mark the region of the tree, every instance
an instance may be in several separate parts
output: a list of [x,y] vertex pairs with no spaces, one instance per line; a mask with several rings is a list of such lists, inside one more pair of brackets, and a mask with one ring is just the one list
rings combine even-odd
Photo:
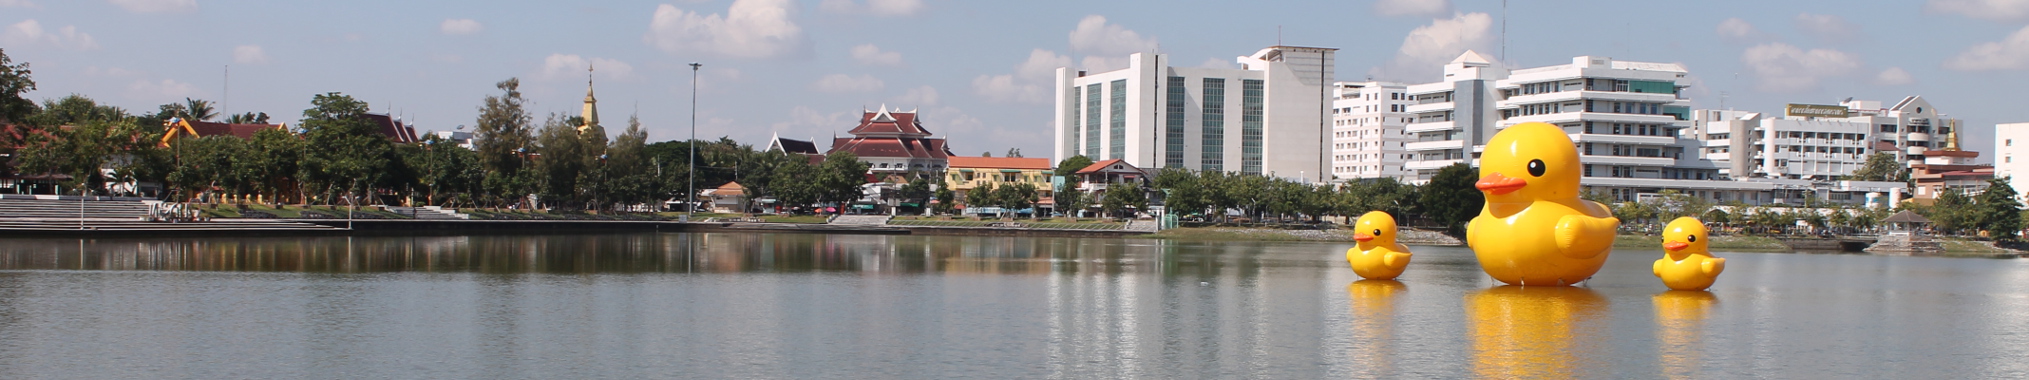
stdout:
[[1203,213],[1208,206],[1205,197],[1205,188],[1201,184],[1200,177],[1196,174],[1187,169],[1175,167],[1161,169],[1157,174],[1154,181],[1156,189],[1165,193],[1164,202],[1166,208],[1169,212],[1182,215],[1193,215]]
[[941,184],[935,192],[935,195],[937,204],[933,207],[933,212],[940,214],[950,214],[954,209],[956,201],[956,193],[952,190],[948,184]]
[[929,201],[933,195],[932,185],[927,179],[921,178],[917,178],[910,181],[901,187],[898,192],[902,202],[916,204],[917,210],[928,209]]
[[1147,200],[1143,191],[1137,183],[1129,182],[1117,182],[1109,185],[1101,198],[1101,208],[1107,215],[1125,218],[1133,218],[1136,212],[1147,208]]
[[2007,178],[1996,178],[1989,180],[1989,186],[1977,198],[1978,225],[1987,231],[1993,239],[2001,241],[2013,241],[2019,238],[2019,233],[2023,226],[2021,211],[2022,205],[2017,199],[2018,194],[2009,183]]
[[248,113],[229,115],[225,120],[226,123],[237,124],[269,124],[270,117],[264,112],[259,113],[251,112],[246,112]]
[[611,203],[617,205],[627,205],[642,204],[654,201],[663,193],[662,182],[656,176],[654,164],[646,151],[646,140],[648,136],[637,116],[630,116],[627,128],[610,143],[606,150],[607,158],[601,167],[604,196]]
[[[370,108],[366,103],[336,92],[313,96],[313,107],[304,111],[302,124],[306,143],[313,149],[307,149],[303,163],[306,179],[319,189],[319,193],[328,196],[343,194],[354,196],[367,196],[371,186],[382,183],[382,179],[390,173],[394,159],[388,140],[377,132],[374,125],[365,117]],[[351,200],[348,204],[359,204],[358,200]]]
[[820,166],[815,179],[819,202],[836,203],[843,207],[860,198],[862,194],[861,185],[867,184],[866,175],[870,167],[867,163],[861,162],[855,154],[840,149],[827,155]]
[[483,180],[487,192],[503,198],[495,201],[511,201],[518,204],[530,191],[531,177],[524,170],[528,164],[530,151],[533,147],[532,117],[524,108],[525,101],[518,90],[519,78],[510,78],[495,85],[503,93],[485,97],[475,122],[474,143],[478,159],[486,174]]
[[6,54],[4,48],[0,48],[0,122],[9,122],[18,123],[35,112],[36,106],[34,102],[22,96],[28,92],[36,90],[36,84],[32,78],[28,62],[14,64]]
[[51,130],[49,135],[39,135],[31,139],[29,145],[22,151],[21,166],[23,171],[31,173],[53,173],[66,175],[71,178],[61,183],[63,187],[78,190],[80,195],[104,190],[107,180],[101,169],[116,149],[117,140],[122,136],[116,136],[114,122],[94,120],[69,128]]
[[1077,217],[1079,213],[1089,206],[1089,201],[1084,193],[1078,189],[1078,183],[1075,181],[1065,181],[1054,193],[1054,207],[1056,207],[1058,212],[1068,217]]
[[1019,148],[1010,148],[1004,157],[1014,157],[1018,158],[1023,156]]
[[254,134],[246,147],[249,154],[240,163],[249,169],[249,181],[253,183],[255,190],[261,194],[266,194],[269,202],[279,202],[286,192],[300,185],[295,179],[301,171],[300,162],[306,151],[305,142],[294,135],[280,129],[265,129]]
[[552,114],[544,124],[537,138],[537,152],[539,156],[535,161],[536,184],[543,206],[567,210],[576,210],[582,207],[581,186],[584,182],[596,157],[587,139],[579,133],[577,126],[560,114]]
[[1458,163],[1439,170],[1426,185],[1422,186],[1418,198],[1418,204],[1424,215],[1434,222],[1445,227],[1448,233],[1457,236],[1463,236],[1466,223],[1478,214],[1484,206],[1484,195],[1476,188],[1477,176],[1473,168],[1463,163]]
[[1921,213],[1932,221],[1937,229],[1949,233],[1956,233],[1976,225],[1978,216],[1974,207],[1973,200],[1962,191],[1958,189],[1945,189],[1931,206],[1917,209]]
[[1870,155],[1867,160],[1860,169],[1855,170],[1849,178],[1864,181],[1906,181],[1907,177],[1903,165],[1895,159],[1895,154],[1883,152]]
[[971,209],[983,209],[987,207],[996,207],[1002,201],[998,198],[1003,194],[995,189],[998,187],[992,182],[981,182],[972,189],[966,192],[964,201],[967,207],[966,214],[976,214],[979,212]]
[[1076,172],[1086,167],[1091,166],[1094,162],[1088,157],[1081,155],[1076,155],[1065,159],[1058,164],[1055,170],[1055,175],[1063,177],[1076,177]]

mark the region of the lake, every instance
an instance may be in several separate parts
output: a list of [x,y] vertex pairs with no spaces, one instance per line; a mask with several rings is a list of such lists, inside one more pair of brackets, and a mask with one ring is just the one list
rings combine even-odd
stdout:
[[2023,378],[2029,369],[2029,261],[1795,253],[1722,253],[1728,269],[1710,292],[1669,292],[1648,270],[1660,251],[1616,251],[1600,274],[1583,287],[1500,287],[1480,271],[1468,249],[1416,246],[1412,265],[1399,282],[1358,281],[1343,259],[1344,243],[1184,242],[1138,239],[766,234],[644,233],[603,235],[0,240],[0,378],[490,378],[1450,378],[1473,377],[1618,378]]

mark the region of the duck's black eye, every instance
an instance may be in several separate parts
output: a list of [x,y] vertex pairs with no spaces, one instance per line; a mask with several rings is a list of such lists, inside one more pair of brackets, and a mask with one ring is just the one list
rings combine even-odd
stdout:
[[1378,236],[1382,235],[1382,234],[1381,230],[1377,229],[1376,229],[1374,230],[1373,231],[1373,235],[1378,237]]
[[1689,235],[1686,239],[1690,242],[1696,242],[1698,239],[1696,235]]
[[1539,159],[1534,159],[1529,162],[1527,168],[1528,172],[1533,176],[1540,177],[1544,175],[1547,169],[1545,163]]

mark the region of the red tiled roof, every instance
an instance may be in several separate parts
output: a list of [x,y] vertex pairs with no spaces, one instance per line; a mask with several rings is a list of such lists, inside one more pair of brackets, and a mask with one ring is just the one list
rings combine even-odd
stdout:
[[388,138],[393,142],[400,143],[414,143],[420,141],[413,127],[408,126],[403,123],[394,120],[390,115],[380,114],[365,114],[369,121],[375,124],[379,133]]
[[1030,169],[1047,170],[1051,168],[1051,164],[1047,158],[997,157],[977,157],[951,156],[947,167],[954,168],[984,168],[1007,169]]
[[843,151],[851,152],[861,157],[889,157],[945,159],[952,156],[943,139],[883,138],[873,137],[841,137],[835,139],[830,152]]
[[189,121],[192,131],[196,132],[196,137],[202,137],[220,135],[229,135],[245,139],[251,139],[258,132],[265,129],[271,129],[280,130],[284,128],[282,124],[236,124],[196,121]]
[[[1085,174],[1097,172],[1105,170],[1110,166],[1114,164],[1124,164],[1124,160],[1118,159],[1111,159],[1109,160],[1099,161],[1076,172],[1076,174]],[[1133,168],[1131,164],[1128,168]],[[1135,171],[1139,171],[1137,168]]]
[[[913,112],[895,112],[883,110],[864,112],[858,126],[848,132],[855,135],[874,133],[891,133],[928,136],[932,133],[922,127],[917,119],[917,114]],[[888,115],[892,120],[875,120],[883,114]]]

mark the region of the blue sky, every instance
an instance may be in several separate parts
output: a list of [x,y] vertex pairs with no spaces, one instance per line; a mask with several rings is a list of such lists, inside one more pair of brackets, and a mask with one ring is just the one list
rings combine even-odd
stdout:
[[29,96],[41,100],[78,92],[137,112],[187,97],[227,101],[226,67],[230,65],[229,112],[257,111],[294,121],[314,94],[337,91],[371,102],[376,112],[391,110],[432,131],[471,123],[494,82],[520,76],[534,112],[578,113],[589,64],[596,65],[602,118],[614,131],[636,110],[656,141],[681,138],[689,132],[690,62],[702,62],[697,135],[760,144],[772,133],[821,139],[851,128],[862,106],[918,109],[930,130],[951,138],[955,151],[966,155],[1020,148],[1030,157],[1048,156],[1048,69],[1061,65],[1103,70],[1117,67],[1127,53],[1160,50],[1178,65],[1233,65],[1231,59],[1277,43],[1337,48],[1340,80],[1435,81],[1436,65],[1472,48],[1519,67],[1561,64],[1580,54],[1627,60],[1684,63],[1693,74],[1691,95],[1701,108],[1731,108],[1774,112],[1789,102],[1828,103],[1847,97],[1891,102],[1919,94],[1972,127],[1968,146],[1988,151],[1994,123],[2029,121],[2020,93],[2029,73],[2029,0],[1825,1],[1590,1],[1516,2],[1505,11],[1506,55],[1501,57],[1502,4],[1497,1],[1022,1],[857,0],[613,1],[587,2],[453,1],[0,0],[0,44],[15,61],[31,63],[40,89]]

